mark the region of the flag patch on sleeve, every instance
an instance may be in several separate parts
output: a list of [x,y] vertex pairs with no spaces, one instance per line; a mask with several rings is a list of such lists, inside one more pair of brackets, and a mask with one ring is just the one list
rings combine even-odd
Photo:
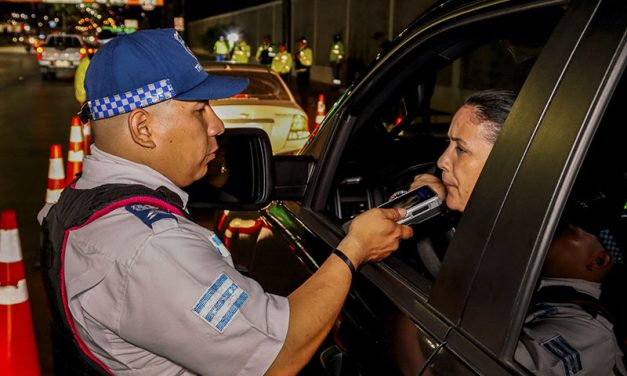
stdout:
[[211,286],[207,288],[191,310],[199,316],[212,327],[220,333],[223,333],[248,298],[248,293],[241,288],[231,279],[225,273],[221,273]]
[[574,375],[583,370],[579,352],[570,345],[561,335],[558,335],[543,343],[542,346],[562,362],[566,376]]

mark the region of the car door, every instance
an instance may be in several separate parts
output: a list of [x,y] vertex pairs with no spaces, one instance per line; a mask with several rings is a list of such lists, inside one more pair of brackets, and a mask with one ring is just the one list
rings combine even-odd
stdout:
[[[246,271],[270,292],[288,294],[319,267],[344,234],[343,226],[354,214],[382,203],[416,173],[432,169],[451,117],[465,95],[477,89],[503,86],[521,91],[516,104],[464,214],[457,226],[435,279],[417,254],[416,243],[406,242],[395,255],[381,263],[365,266],[356,278],[337,326],[321,353],[325,369],[336,374],[416,374],[425,371],[443,374],[497,374],[521,371],[511,361],[512,331],[519,330],[534,276],[525,274],[531,264],[537,266],[538,248],[530,240],[549,236],[543,221],[548,191],[557,181],[539,184],[546,201],[534,204],[530,223],[536,220],[536,227],[519,233],[507,227],[501,235],[495,229],[511,224],[512,219],[501,215],[505,207],[522,210],[523,194],[511,201],[530,151],[545,144],[538,137],[550,108],[558,113],[557,98],[575,52],[586,37],[603,38],[603,29],[589,28],[616,3],[596,1],[487,1],[454,8],[444,7],[409,27],[373,65],[371,70],[334,105],[324,123],[302,151],[316,162],[303,200],[274,202],[261,213],[262,226],[248,254]],[[493,246],[494,241],[535,249],[515,253],[513,263]],[[581,102],[569,102],[579,117],[572,120],[581,127],[594,92],[594,85],[587,89],[588,107],[577,107]],[[446,234],[451,230],[425,225],[415,227],[418,237],[429,237],[434,230]],[[429,97],[431,111],[426,116],[422,105]],[[567,142],[555,152],[559,153],[570,147]],[[486,312],[497,306],[499,314]],[[539,179],[529,171],[529,180]]]
[[[353,165],[347,156],[367,154],[369,144],[360,144],[361,130],[372,119],[385,123],[391,113],[377,114],[380,108],[393,108],[401,118],[418,114],[408,106],[413,94],[399,96],[399,103],[391,103],[389,97],[409,79],[418,79],[417,94],[426,85],[424,72],[438,70],[450,78],[460,71],[442,67],[447,59],[464,66],[463,60],[482,47],[493,48],[499,28],[516,33],[502,36],[511,38],[534,30],[552,33],[555,25],[559,21],[558,33],[549,39],[550,48],[538,49],[543,52],[535,61],[531,75],[533,85],[519,79],[515,71],[508,72],[512,82],[525,82],[518,113],[528,115],[521,127],[507,136],[503,149],[508,150],[504,159],[496,162],[500,167],[498,184],[486,194],[490,199],[489,210],[464,214],[442,266],[442,273],[435,282],[414,271],[407,258],[393,257],[383,263],[365,267],[357,278],[346,304],[341,323],[333,334],[341,354],[353,364],[345,373],[377,374],[385,370],[403,374],[415,374],[423,368],[427,359],[441,349],[442,353],[455,357],[451,350],[443,347],[450,332],[460,322],[483,251],[498,213],[499,203],[503,199],[536,129],[536,120],[542,116],[546,102],[559,82],[561,72],[586,25],[586,20],[594,11],[594,7],[576,7],[564,14],[564,2],[489,2],[477,7],[464,7],[430,23],[409,29],[390,52],[379,60],[369,74],[334,106],[318,133],[303,152],[318,161],[303,202],[275,202],[263,212],[264,229],[260,234],[252,258],[250,274],[272,292],[289,293],[324,261],[343,234],[341,225],[353,214],[382,202],[385,194],[395,187],[371,187],[362,176],[351,174],[351,169],[376,170],[376,158],[357,159]],[[409,146],[426,146],[418,140],[403,140],[384,150],[396,156],[405,156]],[[476,345],[472,357],[503,371],[502,367]],[[428,140],[442,141],[441,129],[435,129]],[[464,253],[464,264],[455,263],[455,253]],[[449,117],[455,106],[448,105],[449,113],[430,115]],[[432,153],[427,153],[422,162],[434,162]],[[384,134],[366,134],[377,141]],[[516,141],[511,149],[507,139]],[[539,32],[536,40],[544,40]],[[465,92],[458,89],[457,97]]]

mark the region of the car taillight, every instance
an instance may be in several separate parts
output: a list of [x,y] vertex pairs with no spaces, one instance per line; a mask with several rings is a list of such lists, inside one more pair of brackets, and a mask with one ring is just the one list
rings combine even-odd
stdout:
[[93,48],[89,48],[88,47],[87,52],[89,55],[93,55],[95,51],[94,50]]
[[299,140],[306,139],[311,135],[308,129],[307,118],[308,117],[298,114],[297,115],[293,115],[289,132],[287,138],[289,140]]
[[40,46],[36,48],[37,55],[37,59],[40,60],[44,57],[43,56],[44,48]]
[[84,48],[80,48],[79,52],[80,54],[80,58],[82,59],[86,56],[87,50]]

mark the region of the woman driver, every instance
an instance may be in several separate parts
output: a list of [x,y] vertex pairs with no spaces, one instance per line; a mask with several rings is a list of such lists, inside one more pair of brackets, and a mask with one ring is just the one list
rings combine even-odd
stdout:
[[413,189],[428,184],[446,204],[449,209],[463,212],[480,174],[515,100],[516,95],[513,91],[505,90],[483,90],[475,93],[469,97],[455,114],[448,131],[449,145],[437,161],[437,165],[442,171],[442,180],[430,174],[417,175],[409,188]]

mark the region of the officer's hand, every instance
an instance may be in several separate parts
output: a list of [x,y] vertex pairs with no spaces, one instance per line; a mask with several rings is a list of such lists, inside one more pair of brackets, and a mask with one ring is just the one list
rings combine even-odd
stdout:
[[404,217],[406,213],[405,209],[386,209],[376,208],[367,211],[358,216],[352,221],[347,235],[340,243],[337,248],[344,252],[351,260],[356,267],[366,262],[380,260],[386,257],[398,248],[400,240],[410,238],[413,234],[413,230],[408,226],[395,223]]
[[446,188],[440,179],[432,175],[428,174],[420,174],[415,176],[413,181],[410,186],[410,190],[426,185],[428,185],[438,195],[440,199],[444,202],[446,201],[447,192]]

